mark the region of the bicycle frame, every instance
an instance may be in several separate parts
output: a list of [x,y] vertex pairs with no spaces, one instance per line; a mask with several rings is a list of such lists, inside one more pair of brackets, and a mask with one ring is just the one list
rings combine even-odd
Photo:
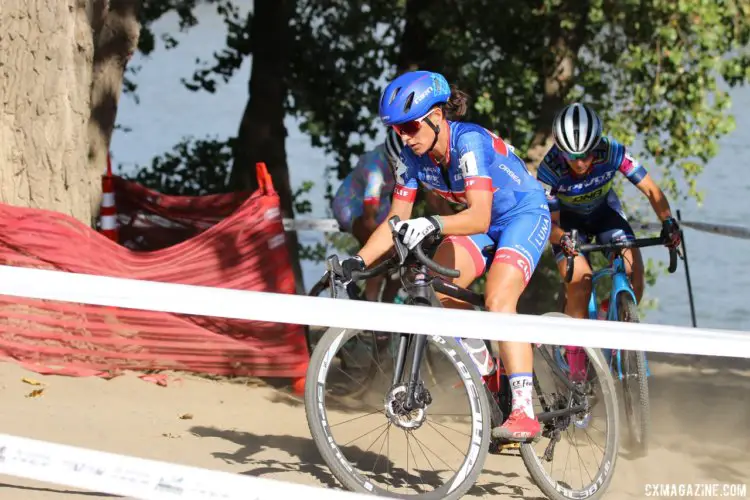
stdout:
[[[395,216],[389,220],[394,237],[395,256],[385,260],[369,269],[362,271],[352,271],[351,282],[370,278],[398,267],[401,283],[415,306],[431,306],[437,299],[435,291],[484,309],[485,296],[442,279],[439,275],[457,277],[460,273],[454,269],[444,267],[427,257],[422,247],[417,245],[412,252],[405,247],[396,236],[395,225],[399,218]],[[404,406],[406,410],[421,409],[432,402],[428,391],[421,391],[423,383],[420,379],[421,366],[428,340],[427,335],[416,335],[400,333],[392,383],[393,387],[402,383],[409,344],[413,340],[415,344],[411,368],[406,386],[406,399]],[[589,410],[587,404],[571,404],[565,409],[555,409],[540,397],[540,401],[545,411],[537,414],[537,418],[540,423],[545,423],[561,417],[566,417]],[[568,378],[543,348],[540,353],[563,384],[576,396],[584,396],[583,389]],[[333,256],[326,261],[327,276],[321,279],[329,280],[331,289],[335,290],[335,275],[342,276],[337,257]],[[490,405],[499,410],[497,403],[491,398]],[[428,273],[428,269],[432,270],[435,274]],[[486,386],[484,377],[481,382]],[[348,286],[347,293],[351,293]]]
[[[628,279],[624,261],[621,254],[617,253],[614,257],[611,265],[595,271],[592,276],[592,290],[589,301],[588,308],[588,313],[589,319],[598,319],[598,313],[596,289],[596,283],[602,278],[606,276],[611,276],[612,280],[612,285],[609,294],[609,304],[607,316],[607,321],[618,321],[619,315],[618,305],[616,300],[619,293],[623,292],[629,294],[635,303],[637,303],[636,297]],[[611,350],[603,348],[602,353],[607,361],[612,365],[612,351],[616,352],[616,360],[617,376],[620,381],[624,377],[622,369],[621,350],[617,349]],[[648,365],[646,361],[646,372],[649,376]]]

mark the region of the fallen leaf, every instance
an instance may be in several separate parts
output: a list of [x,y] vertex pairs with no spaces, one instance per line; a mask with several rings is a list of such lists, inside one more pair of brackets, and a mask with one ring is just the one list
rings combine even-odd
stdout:
[[193,417],[193,415],[189,413],[187,413],[182,415],[178,418],[187,420],[188,419],[192,419]]
[[32,385],[37,386],[42,385],[42,383],[36,380],[28,378],[21,378],[22,382]]
[[36,389],[34,390],[25,396],[27,398],[35,398],[41,396],[44,391],[44,389]]

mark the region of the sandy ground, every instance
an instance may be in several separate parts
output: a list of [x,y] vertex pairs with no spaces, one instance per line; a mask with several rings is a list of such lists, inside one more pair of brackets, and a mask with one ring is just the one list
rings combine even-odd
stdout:
[[[3,403],[0,419],[1,432],[54,442],[323,487],[340,487],[320,459],[308,431],[301,399],[284,390],[266,385],[212,380],[172,373],[166,388],[126,375],[110,380],[36,375],[8,362],[0,366],[0,393]],[[633,459],[622,449],[607,499],[660,498],[646,495],[646,483],[746,483],[750,493],[750,360],[651,354],[651,398],[654,441],[648,457]],[[501,496],[526,499],[543,498],[540,491],[531,483],[519,457],[490,455],[480,482],[467,498]],[[2,476],[0,480],[0,498],[32,500],[103,498],[109,495],[77,491],[64,487]],[[45,390],[39,398],[24,397],[36,388],[21,381],[24,376],[42,382]]]

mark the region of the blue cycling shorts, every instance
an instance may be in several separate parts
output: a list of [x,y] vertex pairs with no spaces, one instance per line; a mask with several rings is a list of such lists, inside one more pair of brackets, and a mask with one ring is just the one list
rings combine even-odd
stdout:
[[534,212],[519,214],[504,224],[490,227],[488,233],[477,234],[469,236],[447,236],[444,241],[458,245],[469,251],[475,265],[475,279],[486,273],[494,262],[500,262],[516,267],[522,272],[524,279],[524,286],[527,285],[540,259],[551,232],[551,220],[548,212]]

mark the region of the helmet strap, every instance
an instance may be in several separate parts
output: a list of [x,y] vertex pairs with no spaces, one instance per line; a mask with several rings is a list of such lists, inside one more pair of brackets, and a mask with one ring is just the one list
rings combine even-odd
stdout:
[[424,123],[426,123],[433,131],[435,135],[435,137],[430,147],[426,152],[428,155],[432,151],[437,143],[439,135],[440,129],[439,125],[437,125],[433,124],[429,117],[424,119]]

